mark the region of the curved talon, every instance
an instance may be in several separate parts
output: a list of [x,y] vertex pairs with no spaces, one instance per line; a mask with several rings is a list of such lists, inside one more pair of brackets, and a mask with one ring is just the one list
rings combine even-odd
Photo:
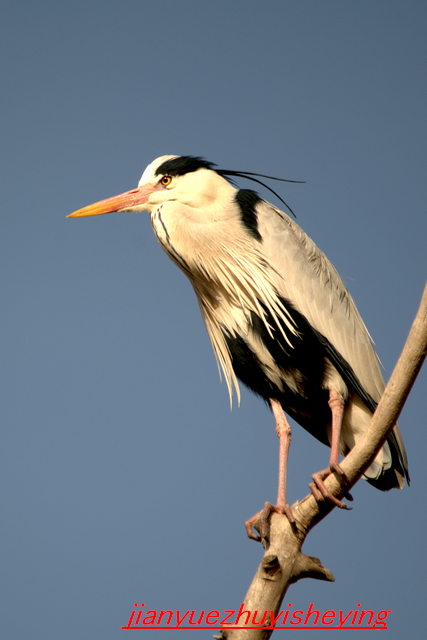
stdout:
[[[244,523],[249,540],[250,539],[260,542],[268,538],[269,527],[268,520],[272,512],[275,513],[286,515],[291,525],[295,527],[295,520],[291,509],[288,504],[282,505],[274,505],[268,502],[266,502],[263,509],[254,516]],[[259,524],[260,536],[254,535],[252,528],[254,524],[259,519]]]
[[292,526],[295,526],[295,520],[291,509],[289,505],[285,503],[284,507],[280,507],[278,508],[283,509],[282,513],[283,513],[287,516],[288,520]]
[[[336,472],[344,482],[348,483],[348,479],[345,473],[341,468],[338,463],[331,462],[330,466],[326,469],[312,475],[313,483],[309,483],[309,487],[316,500],[319,501],[319,492],[321,495],[321,500],[328,499],[336,506],[342,509],[351,510],[346,504],[339,500],[328,491],[323,481],[327,476],[334,472]],[[353,497],[347,491],[344,495],[351,501],[353,501]]]
[[245,522],[245,527],[248,538],[258,542],[261,542],[261,537],[254,534],[252,528],[253,524],[257,521],[260,516],[261,512],[259,512],[256,514],[251,518]]
[[310,490],[314,497],[317,502],[322,502],[326,499],[324,497],[318,489],[314,482],[308,484]]
[[344,472],[339,464],[335,462],[331,462],[329,468],[330,469],[324,470],[330,472],[326,475],[329,475],[329,473],[335,472],[345,481],[343,482],[349,483],[349,480],[345,472]]

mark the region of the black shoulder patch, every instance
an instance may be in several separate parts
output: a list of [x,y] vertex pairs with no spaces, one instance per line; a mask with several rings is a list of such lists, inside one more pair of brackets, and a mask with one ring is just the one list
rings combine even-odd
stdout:
[[179,176],[196,171],[201,168],[214,170],[215,164],[207,161],[201,157],[185,156],[180,156],[166,161],[157,168],[155,174],[156,176],[161,175]]
[[253,190],[240,189],[235,196],[235,200],[239,207],[241,220],[244,225],[253,237],[257,240],[261,242],[262,238],[259,232],[256,208],[261,199],[259,195]]

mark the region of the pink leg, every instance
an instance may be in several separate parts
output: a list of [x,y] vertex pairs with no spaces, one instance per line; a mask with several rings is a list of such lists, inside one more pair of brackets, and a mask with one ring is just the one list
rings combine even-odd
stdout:
[[[317,501],[323,500],[325,498],[329,499],[337,506],[344,509],[348,508],[345,504],[330,494],[323,481],[329,475],[333,472],[339,474],[344,481],[349,481],[339,464],[339,449],[340,435],[344,412],[344,401],[340,394],[334,389],[330,389],[328,403],[330,407],[332,415],[332,432],[331,453],[329,467],[324,470],[314,474],[312,477],[314,482],[309,485],[312,492]],[[347,497],[352,501],[351,495],[347,493]]]
[[276,433],[280,440],[279,459],[279,477],[278,490],[277,507],[289,508],[286,502],[287,465],[289,450],[291,442],[291,428],[286,418],[280,403],[276,400],[270,398],[270,402],[276,422]]
[[[280,440],[279,461],[279,476],[277,506],[275,506],[270,503],[266,502],[262,511],[258,513],[245,523],[246,530],[249,538],[258,541],[267,538],[268,522],[268,518],[272,512],[286,514],[291,524],[295,523],[294,517],[290,508],[286,501],[287,462],[291,439],[291,429],[288,423],[280,403],[274,399],[270,399],[270,403],[276,422],[276,432]],[[261,537],[255,535],[252,530],[253,523],[260,518],[260,525]]]

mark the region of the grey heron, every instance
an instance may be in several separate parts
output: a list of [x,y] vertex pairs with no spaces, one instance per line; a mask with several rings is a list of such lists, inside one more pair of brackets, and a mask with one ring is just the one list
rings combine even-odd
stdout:
[[[269,177],[242,172],[221,170],[199,156],[162,156],[147,166],[136,189],[96,203],[72,213],[69,217],[91,216],[113,212],[149,212],[158,243],[189,279],[194,289],[216,358],[227,384],[231,400],[234,391],[240,401],[238,379],[269,404],[275,417],[277,434],[280,439],[278,499],[275,506],[269,504],[246,523],[248,537],[259,540],[251,529],[255,519],[261,514],[262,530],[271,511],[284,512],[293,524],[294,518],[286,500],[287,463],[291,431],[285,412],[317,439],[332,449],[328,468],[313,474],[312,492],[317,500],[329,499],[341,509],[347,506],[327,492],[324,480],[331,472],[339,473],[345,485],[346,478],[339,464],[339,454],[346,455],[366,430],[385,386],[378,359],[369,334],[346,287],[332,264],[314,243],[288,215],[263,199],[254,190],[234,188],[235,177]],[[405,477],[409,484],[407,458],[398,424],[363,477],[382,491],[403,487]]]

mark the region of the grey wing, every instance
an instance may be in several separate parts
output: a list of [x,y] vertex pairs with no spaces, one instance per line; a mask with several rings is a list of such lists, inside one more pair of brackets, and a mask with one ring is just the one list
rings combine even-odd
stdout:
[[300,313],[304,315],[314,329],[324,336],[347,362],[353,370],[364,390],[378,403],[385,386],[378,359],[369,334],[345,285],[333,265],[298,225],[285,214],[265,201],[261,201],[257,208],[258,229],[263,239],[263,254],[277,274],[275,280],[279,294],[290,301]]

